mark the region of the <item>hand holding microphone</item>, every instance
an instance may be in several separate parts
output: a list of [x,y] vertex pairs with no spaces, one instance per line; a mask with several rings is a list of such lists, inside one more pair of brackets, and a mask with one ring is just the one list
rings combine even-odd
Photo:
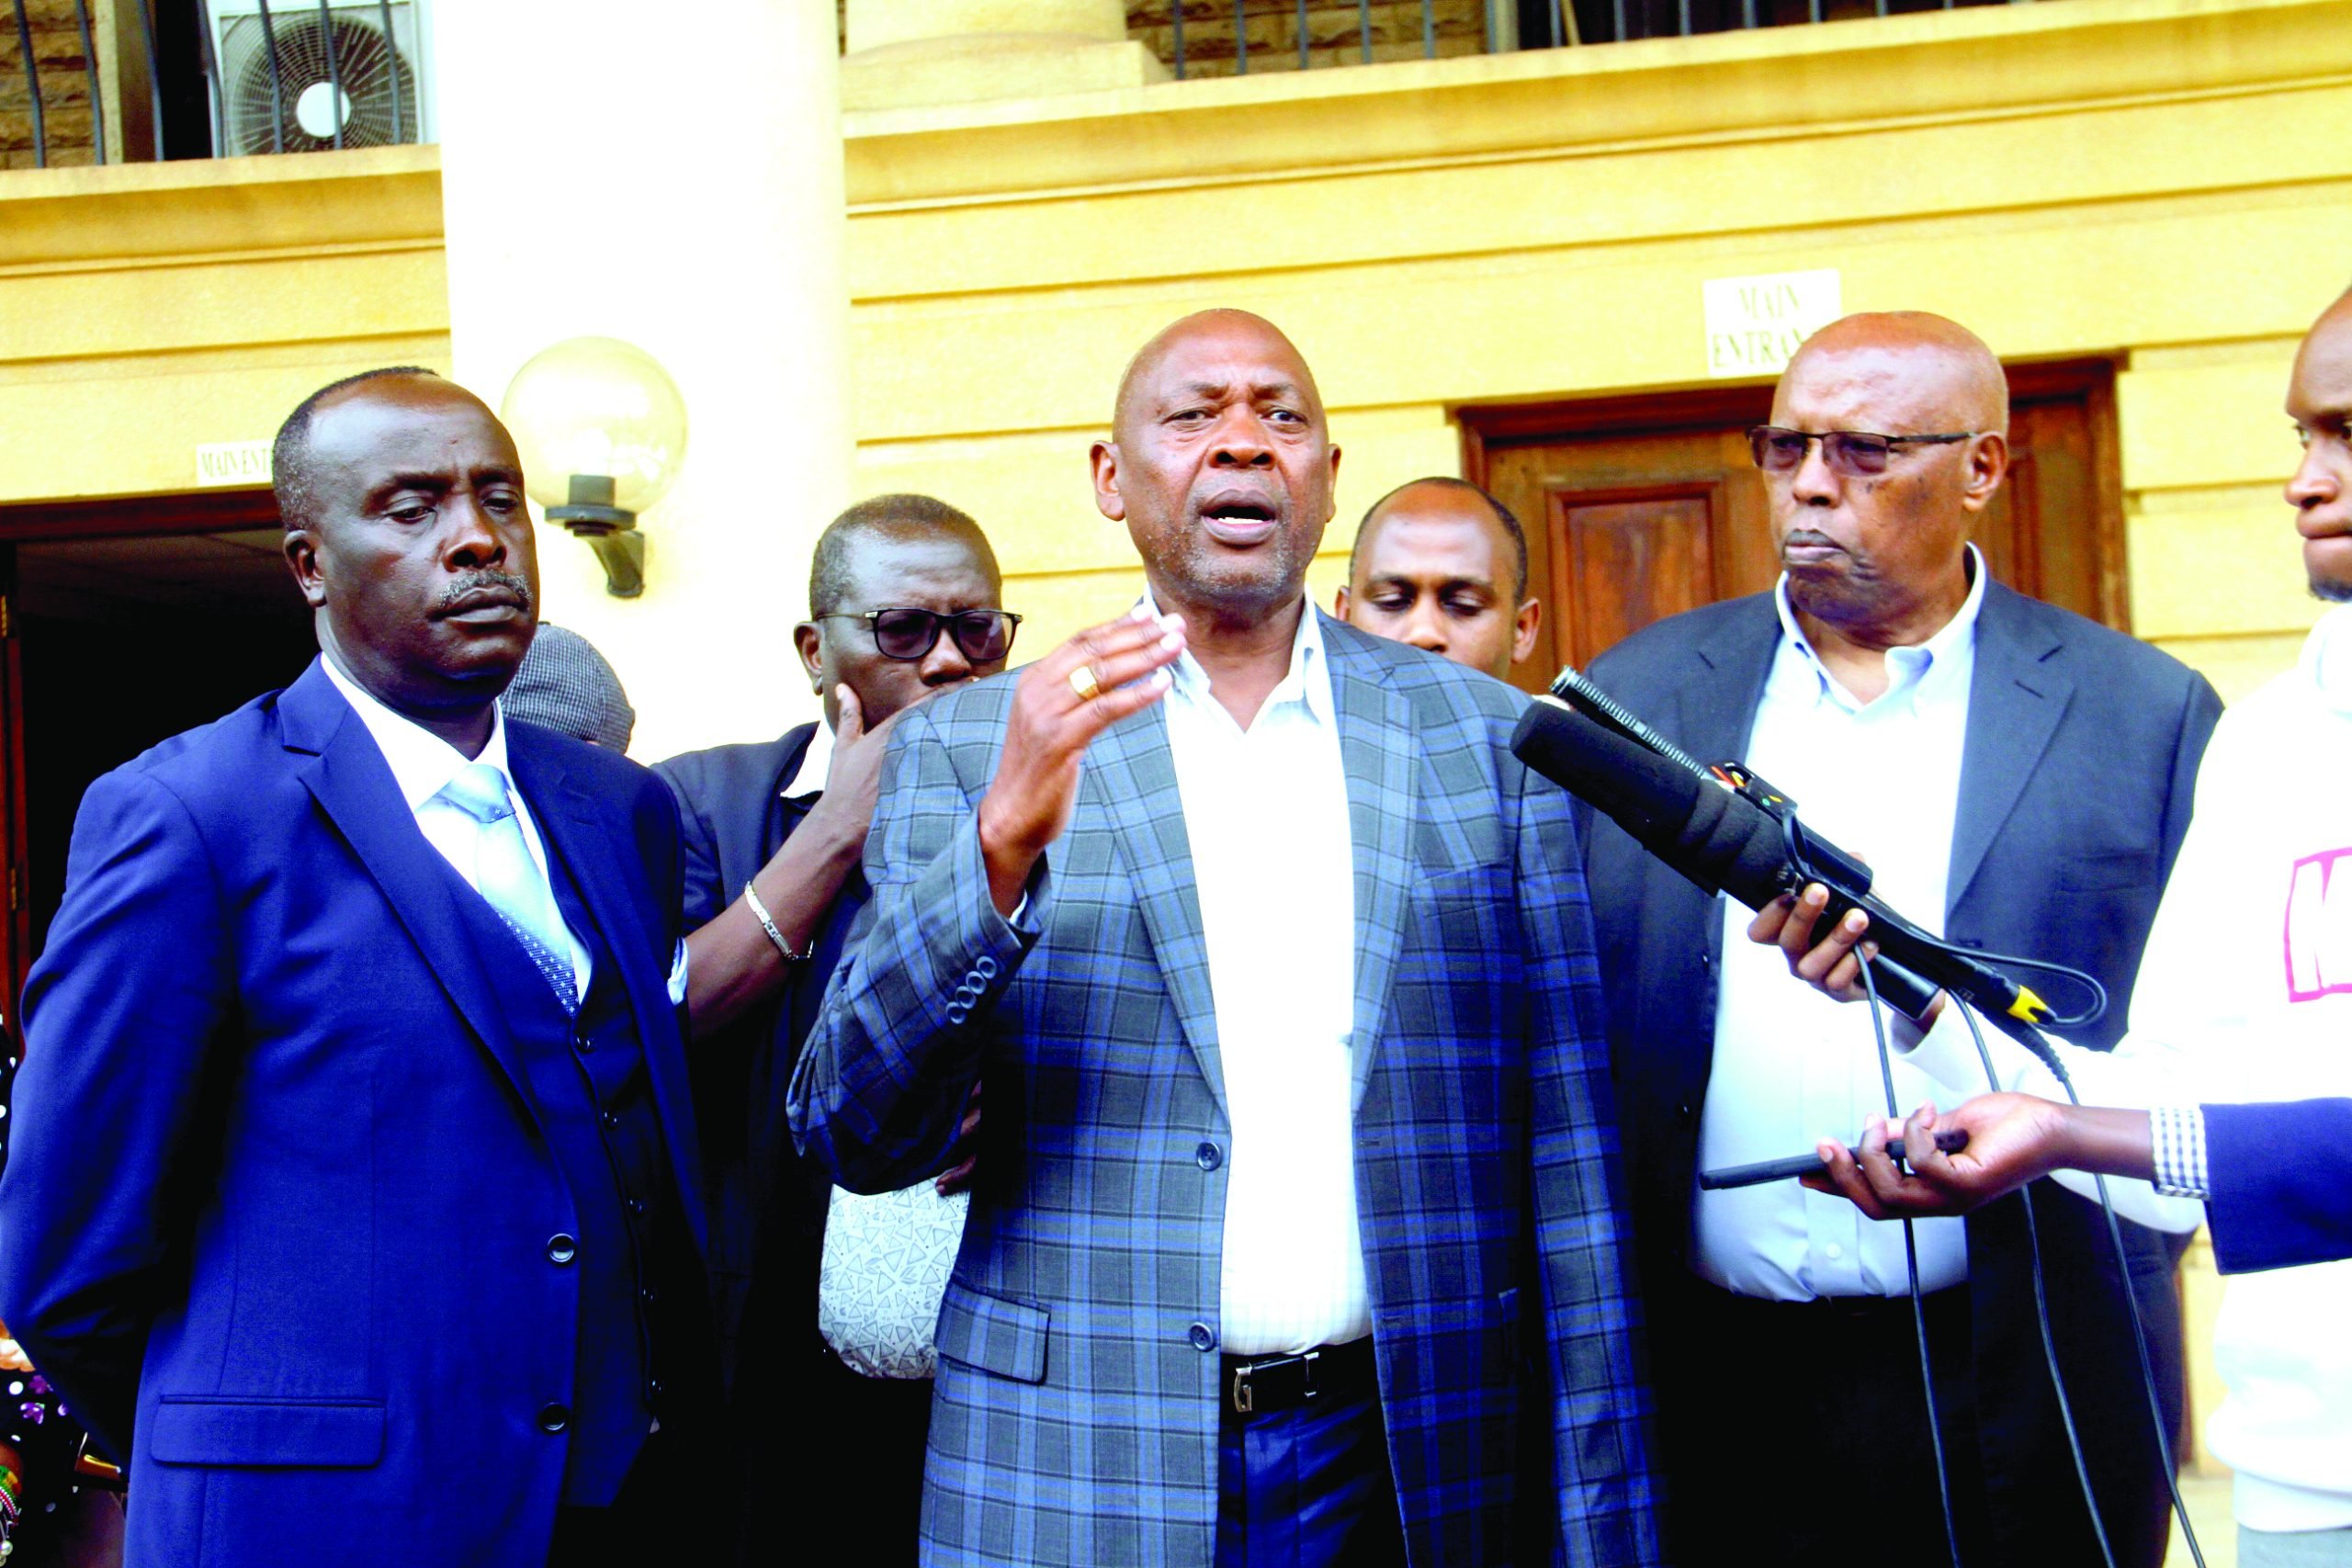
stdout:
[[[1529,768],[1595,807],[1653,854],[1709,894],[1723,893],[1760,912],[1783,909],[1775,935],[1784,934],[1789,907],[1780,902],[1821,884],[1830,896],[1825,904],[1803,906],[1842,918],[1858,911],[1865,922],[1860,931],[1833,924],[1828,951],[1806,956],[1807,978],[1835,981],[1859,974],[1850,948],[1866,939],[1877,953],[1870,974],[1882,998],[1918,1022],[1929,1021],[1938,987],[1951,991],[2021,1039],[2053,1015],[2035,992],[1909,921],[1871,896],[1868,868],[1800,823],[1790,802],[1736,762],[1705,767],[1656,734],[1573,670],[1562,670],[1552,698],[1539,698],[1521,716],[1511,750]],[[2080,981],[2105,1004],[2095,979],[2081,975]],[[1787,939],[1800,943],[1811,926]]]
[[[1812,882],[1794,894],[1785,893],[1758,910],[1746,933],[1753,943],[1781,948],[1792,975],[1839,1002],[1860,1001],[1865,998],[1860,977],[1861,963],[1879,958],[1879,945],[1868,939],[1869,919],[1863,911],[1852,908],[1825,925],[1822,921],[1833,896],[1824,885]],[[1922,1030],[1932,1026],[1947,1000],[1946,993],[1938,988],[1921,1011],[1908,1015]]]

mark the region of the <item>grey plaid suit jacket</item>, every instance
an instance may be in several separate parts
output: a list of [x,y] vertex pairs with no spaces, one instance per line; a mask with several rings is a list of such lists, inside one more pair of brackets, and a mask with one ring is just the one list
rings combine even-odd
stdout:
[[[851,940],[792,1086],[794,1131],[854,1190],[898,1188],[939,1167],[975,1078],[987,1083],[978,1187],[937,1332],[940,1358],[922,1518],[925,1562],[1096,1565],[1210,1562],[1217,1503],[1219,1272],[1227,1171],[1207,1148],[1228,1139],[1215,1016],[1184,817],[1159,708],[1121,721],[1089,749],[1073,822],[1034,874],[1019,925],[1000,917],[989,895],[974,811],[994,772],[1013,685],[1002,676],[934,699],[900,721],[866,858],[875,897]],[[1386,1438],[1413,1563],[1651,1562],[1658,1554],[1592,938],[1567,796],[1522,770],[1507,748],[1523,697],[1497,681],[1324,621],[1354,837],[1358,945],[1354,1065],[1356,1176]]]

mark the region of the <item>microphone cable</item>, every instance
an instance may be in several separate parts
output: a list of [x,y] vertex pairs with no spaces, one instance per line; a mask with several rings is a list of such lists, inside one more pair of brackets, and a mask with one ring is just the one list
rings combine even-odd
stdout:
[[[2174,1452],[2156,1383],[2143,1316],[2139,1309],[2119,1222],[2104,1174],[2092,1174],[2103,1216],[2123,1282],[2123,1295],[2132,1332],[2132,1337],[2168,1495],[2195,1568],[2207,1567],[2179,1486]],[[2018,1026],[2035,1038],[2030,1048],[2051,1068],[2071,1104],[2078,1107],[2082,1104],[2072,1079],[2051,1043],[2029,1024]],[[1962,1008],[1989,1075],[1992,1064],[1973,1009]],[[2035,1261],[2037,1290],[2041,1285],[2038,1256]]]
[[[2042,1257],[2030,1188],[2018,1193],[2025,1215],[2035,1308],[2047,1368],[2062,1417],[2062,1425],[2092,1529],[2107,1568],[2116,1568],[2116,1559],[2103,1521],[2056,1351],[2049,1314]],[[1962,1005],[1991,1091],[1999,1092],[1999,1079],[1974,1012]],[[2130,1262],[2120,1254],[2119,1233],[2117,1264],[2127,1303],[2133,1300]],[[2132,1309],[2135,1341],[2141,1337],[2135,1303]],[[2143,1372],[2147,1371],[2144,1343],[2141,1344]],[[2154,1396],[2153,1378],[2149,1377],[2149,1393]],[[2102,987],[2099,998],[2103,1011],[2105,999]]]
[[[1935,1390],[1930,1349],[1918,1273],[1914,1221],[1907,1215],[1902,1219],[1908,1284],[1919,1358],[1928,1427],[1936,1474],[1943,1527],[1951,1568],[1962,1568],[1944,1444]],[[1883,1084],[1890,1118],[1899,1116],[1891,1067],[1891,1055],[1882,1003],[1871,970],[1873,961],[1856,952],[1874,1033]]]
[[[2105,1568],[2118,1568],[2090,1477],[2085,1453],[2060,1365],[2050,1319],[2038,1226],[2030,1193],[2022,1193],[2029,1245],[2029,1258],[2038,1328],[2068,1449],[2091,1528]],[[1902,1221],[1928,1416],[1948,1548],[1954,1568],[1961,1564],[1922,1296],[1918,1283],[1914,1221],[1906,1215]],[[2086,972],[2047,961],[1970,951],[1968,956],[1977,962],[2019,966],[2075,980],[2087,991],[2091,1004],[2086,1011],[2059,1021],[2075,1027],[2095,1021],[2105,1012],[2108,999],[2102,983]],[[1873,964],[1857,947],[1855,953],[1871,1021],[1890,1122],[1899,1122],[1902,1115],[1892,1077],[1890,1047]],[[2157,1415],[2159,1444],[2163,1443],[2161,1411],[2120,1232],[2110,1208],[2108,1216],[2147,1393]],[[1820,880],[1803,824],[1793,812],[1781,818],[1789,861],[1806,881]],[[1948,995],[1946,1004],[1962,1006],[1992,1089],[2000,1086],[1973,1008]],[[2045,1042],[2038,1055],[2063,1075]],[[2169,1448],[2162,1449],[2169,1485],[2171,1481]]]

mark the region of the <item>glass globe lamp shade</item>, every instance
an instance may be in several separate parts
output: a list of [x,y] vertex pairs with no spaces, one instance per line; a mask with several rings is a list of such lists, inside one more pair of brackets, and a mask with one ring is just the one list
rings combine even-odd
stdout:
[[610,479],[612,491],[603,504],[634,516],[653,505],[673,482],[684,458],[687,429],[684,402],[675,384],[657,360],[634,344],[611,337],[582,336],[556,344],[533,357],[514,376],[501,405],[501,417],[516,442],[528,493],[545,508],[563,507],[579,494],[574,477]]

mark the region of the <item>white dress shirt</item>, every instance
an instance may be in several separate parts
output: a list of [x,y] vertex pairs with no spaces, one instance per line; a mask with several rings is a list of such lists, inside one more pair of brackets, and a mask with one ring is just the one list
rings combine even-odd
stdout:
[[792,778],[780,791],[780,797],[790,802],[820,795],[827,784],[836,743],[831,725],[821,718],[816,723],[810,740]]
[[[473,887],[481,836],[489,829],[440,793],[470,761],[492,766],[503,778],[526,848],[543,881],[549,877],[544,842],[509,767],[502,707],[494,707],[491,737],[479,757],[469,759],[438,736],[381,703],[346,674],[330,653],[321,658],[326,675],[349,702],[379,749],[424,838]],[[566,935],[578,998],[584,999],[592,973],[590,953],[566,924]],[[686,953],[682,940],[675,950],[668,987],[673,1004],[683,1005],[685,994]]]
[[1285,1352],[1362,1338],[1372,1328],[1353,1176],[1351,1083],[1355,929],[1353,839],[1328,660],[1312,604],[1305,604],[1288,670],[1245,731],[1216,699],[1206,672],[1189,652],[1179,659],[1164,705],[1204,930],[1230,1130],[1221,1280],[1222,1349],[1240,1356]]
[[[1783,628],[1743,761],[1794,799],[1805,824],[1870,864],[1873,891],[1922,927],[1941,934],[1985,566],[1970,546],[1974,585],[1958,615],[1923,645],[1887,649],[1888,690],[1863,705],[1824,668],[1792,612],[1784,576],[1775,592]],[[1718,1013],[1698,1148],[1702,1170],[1804,1154],[1825,1134],[1858,1140],[1867,1116],[1888,1111],[1868,1008],[1842,1005],[1791,980],[1781,953],[1746,940],[1750,911],[1725,897]],[[1741,1294],[1778,1300],[1905,1293],[1909,1288],[1902,1226],[1871,1222],[1850,1203],[1785,1181],[1695,1194],[1691,1258],[1700,1276]],[[1963,1220],[1920,1220],[1916,1226],[1921,1289],[1930,1291],[1962,1283],[1967,1271]],[[1892,1069],[1897,1107],[1905,1114],[1938,1089],[1896,1053]]]

